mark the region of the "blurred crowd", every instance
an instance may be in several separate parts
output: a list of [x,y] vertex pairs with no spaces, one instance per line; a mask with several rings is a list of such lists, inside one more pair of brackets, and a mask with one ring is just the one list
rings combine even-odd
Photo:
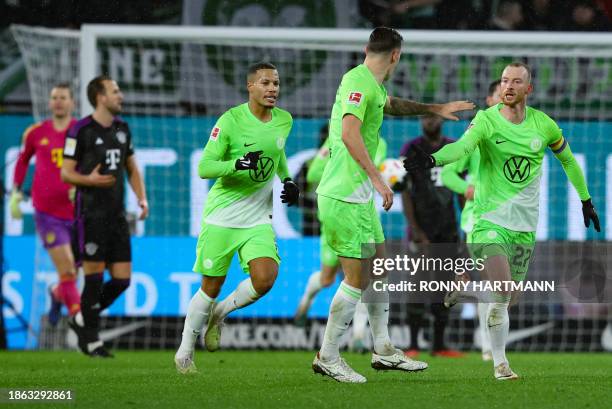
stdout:
[[606,0],[359,0],[359,9],[361,16],[373,26],[383,25],[403,29],[450,29],[487,30],[581,31],[610,31],[612,27],[612,1]]
[[[234,21],[225,22],[226,25],[234,25],[237,21],[249,26],[261,25],[263,20],[252,13],[264,3],[269,6],[269,11],[276,16],[282,8],[285,18],[276,19],[273,25],[282,26],[292,26],[291,22],[301,21],[300,26],[323,27],[371,27],[383,25],[401,29],[519,30],[572,31],[612,31],[612,0],[304,0],[289,2],[282,0],[269,0],[262,2],[255,0],[246,0],[239,2],[232,0],[87,0],[0,0],[0,29],[6,27],[12,23],[53,27],[77,28],[84,23],[163,24],[194,24],[194,21],[184,22],[186,14],[204,15],[193,5],[212,4],[218,8],[207,11],[221,15],[230,10],[248,10]],[[335,5],[335,14],[344,13],[342,24],[338,15],[334,18],[320,13],[304,17],[308,10],[317,10],[321,7],[329,8],[331,3]],[[203,23],[197,19],[196,25]]]

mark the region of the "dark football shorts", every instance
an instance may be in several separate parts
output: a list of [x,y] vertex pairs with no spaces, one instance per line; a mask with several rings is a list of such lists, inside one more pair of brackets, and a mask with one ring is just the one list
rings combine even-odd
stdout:
[[104,262],[108,264],[120,262],[131,262],[131,246],[129,225],[124,214],[117,216],[113,216],[105,218],[81,216],[75,223],[74,234],[74,242],[79,251],[74,254],[77,260],[81,261]]

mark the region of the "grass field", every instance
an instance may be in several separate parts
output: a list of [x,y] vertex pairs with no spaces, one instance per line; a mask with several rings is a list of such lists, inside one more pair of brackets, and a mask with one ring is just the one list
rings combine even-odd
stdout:
[[521,377],[519,381],[501,382],[493,380],[491,364],[482,362],[476,353],[462,359],[448,359],[421,356],[430,363],[429,369],[420,373],[377,372],[369,367],[369,355],[344,354],[349,363],[368,378],[368,383],[361,385],[344,385],[312,373],[310,366],[313,356],[311,352],[224,351],[213,353],[198,352],[195,358],[201,373],[182,377],[174,371],[173,352],[138,352],[116,351],[116,358],[105,360],[88,358],[75,352],[0,352],[0,388],[69,388],[75,392],[75,404],[47,403],[9,405],[22,408],[28,407],[128,408],[311,408],[458,408],[609,408],[612,396],[612,354],[510,353],[512,367]]

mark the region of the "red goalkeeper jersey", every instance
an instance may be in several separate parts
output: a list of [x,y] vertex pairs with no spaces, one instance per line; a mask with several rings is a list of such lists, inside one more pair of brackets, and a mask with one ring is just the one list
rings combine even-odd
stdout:
[[67,131],[77,120],[72,120],[67,128],[59,131],[53,128],[53,121],[49,119],[31,126],[24,133],[21,151],[15,167],[14,180],[14,185],[22,186],[27,172],[30,160],[35,154],[35,170],[32,187],[32,195],[33,205],[36,210],[62,219],[71,220],[74,216],[74,204],[70,201],[68,192],[71,186],[61,180],[60,174],[63,156],[63,150]]

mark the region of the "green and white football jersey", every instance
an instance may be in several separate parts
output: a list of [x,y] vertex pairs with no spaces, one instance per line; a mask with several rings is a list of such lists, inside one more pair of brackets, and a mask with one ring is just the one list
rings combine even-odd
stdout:
[[[480,159],[475,200],[475,216],[514,231],[533,232],[537,230],[541,169],[546,147],[562,140],[562,132],[555,122],[544,113],[527,106],[525,118],[520,124],[515,124],[504,118],[500,111],[504,104],[498,104],[478,113],[457,145],[465,147],[465,154],[471,153],[476,144],[480,151]],[[444,164],[446,151],[441,150],[433,155],[438,164]],[[451,150],[456,148],[449,144]]]
[[378,83],[371,72],[365,65],[361,64],[345,74],[337,91],[335,102],[333,106],[329,126],[329,143],[330,159],[324,170],[317,192],[320,195],[347,202],[358,203],[366,203],[373,199],[373,186],[367,174],[351,156],[342,140],[342,119],[347,114],[351,114],[360,119],[362,123],[360,131],[368,154],[374,161],[380,138],[379,133],[383,118],[383,112],[387,97],[387,92],[384,86]]
[[[323,144],[311,162],[308,169],[307,178],[308,183],[316,184],[320,183],[323,172],[329,160],[330,155],[329,142],[329,136]],[[373,162],[376,167],[378,168],[382,162],[387,158],[387,144],[384,138],[380,138]]]
[[[203,214],[203,223],[227,227],[246,228],[272,222],[272,193],[274,176],[278,173],[281,180],[288,176],[284,147],[292,126],[292,117],[288,112],[278,108],[273,108],[271,121],[262,122],[251,113],[247,102],[225,112],[218,120],[212,131],[202,156],[199,167],[200,176],[204,177],[207,172],[206,167],[214,167],[218,177],[208,194]],[[259,159],[257,170],[234,170],[235,160],[252,151],[263,151]]]

